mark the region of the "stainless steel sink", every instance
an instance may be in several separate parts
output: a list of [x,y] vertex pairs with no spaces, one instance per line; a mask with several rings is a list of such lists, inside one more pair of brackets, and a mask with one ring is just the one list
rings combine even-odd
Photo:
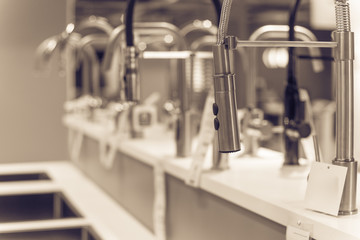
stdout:
[[52,229],[41,230],[27,231],[21,231],[6,233],[0,233],[0,239],[13,240],[102,240],[90,227],[73,227],[75,228]]
[[0,223],[9,222],[27,221],[42,220],[51,219],[72,218],[81,217],[79,213],[76,210],[65,197],[62,193],[58,192],[54,192],[50,193],[38,193],[26,194],[8,195],[4,195],[0,196]]
[[9,174],[0,174],[0,182],[7,182],[22,181],[26,181],[45,180],[50,180],[50,177],[44,172],[38,172],[34,173],[27,173]]

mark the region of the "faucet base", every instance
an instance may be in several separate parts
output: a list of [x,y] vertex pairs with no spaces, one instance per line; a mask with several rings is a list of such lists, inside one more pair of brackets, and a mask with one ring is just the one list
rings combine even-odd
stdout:
[[357,182],[357,163],[358,162],[353,159],[351,159],[347,161],[341,160],[334,160],[332,163],[339,166],[347,167],[347,172],[342,198],[340,205],[340,208],[338,214],[341,215],[352,215],[357,214],[358,210],[356,206],[356,192],[357,186],[356,188]]
[[358,213],[358,209],[355,209],[351,211],[343,211],[339,210],[338,215],[341,216],[354,215]]
[[284,161],[283,165],[300,165],[299,160],[299,142],[297,139],[293,140],[291,139],[286,135],[284,136],[285,146],[285,150]]

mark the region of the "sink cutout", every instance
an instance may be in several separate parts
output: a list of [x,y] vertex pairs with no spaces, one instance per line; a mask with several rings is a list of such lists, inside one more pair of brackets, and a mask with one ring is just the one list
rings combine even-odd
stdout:
[[44,180],[50,180],[50,177],[44,172],[41,172],[37,173],[28,173],[10,174],[0,174],[0,182],[8,182],[21,181],[25,181]]
[[0,223],[7,222],[29,221],[40,220],[55,219],[72,218],[81,217],[79,213],[76,210],[65,197],[62,193],[58,192],[54,192],[52,193],[29,194],[13,195],[8,195],[0,196]]
[[73,227],[75,228],[53,229],[27,231],[21,232],[21,231],[6,233],[0,233],[0,239],[13,240],[50,240],[48,239],[55,240],[101,240],[101,238],[94,232],[92,228],[88,227]]

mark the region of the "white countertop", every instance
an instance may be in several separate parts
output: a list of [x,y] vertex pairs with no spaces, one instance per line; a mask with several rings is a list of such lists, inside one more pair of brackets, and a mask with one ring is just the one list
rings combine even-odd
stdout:
[[79,171],[70,161],[61,161],[57,162],[45,162],[23,163],[0,164],[0,174],[34,173],[39,172],[44,172],[48,174],[51,179],[50,181],[42,180],[0,183],[0,195],[24,194],[29,193],[43,193],[62,192],[83,218],[45,220],[8,223],[0,223],[0,232],[8,232],[33,229],[48,229],[65,227],[70,226],[83,226],[90,225],[104,240],[133,239],[151,240],[155,239],[152,233],[141,224],[132,216]]
[[[265,149],[260,149],[257,157],[250,157],[244,156],[240,158],[230,160],[230,170],[216,171],[205,170],[201,175],[200,188],[280,224],[284,226],[291,225],[311,232],[311,237],[319,240],[338,239],[344,239],[349,240],[356,239],[360,240],[360,215],[336,217],[305,209],[304,199],[307,183],[308,167],[282,167],[283,157],[280,153]],[[173,135],[157,129],[142,139],[129,139],[119,142],[118,147],[119,151],[131,156],[140,161],[153,166],[161,162],[166,172],[181,179],[185,179],[191,164],[191,158],[175,158],[175,142],[171,140]],[[68,115],[64,119],[64,123],[68,128],[77,130],[95,139],[102,139],[106,130],[101,125],[85,121]],[[211,162],[207,161],[205,165],[209,166]]]

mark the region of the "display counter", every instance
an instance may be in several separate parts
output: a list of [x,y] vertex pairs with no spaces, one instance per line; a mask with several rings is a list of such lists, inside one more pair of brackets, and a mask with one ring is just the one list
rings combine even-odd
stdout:
[[[233,234],[241,234],[246,237],[257,239],[262,236],[266,239],[271,239],[275,236],[279,239],[286,239],[286,228],[290,226],[310,232],[311,237],[315,239],[360,239],[360,215],[336,217],[313,211],[305,208],[304,200],[307,184],[307,176],[310,170],[308,166],[295,166],[283,167],[283,154],[266,149],[259,149],[257,156],[230,157],[229,170],[217,171],[209,169],[211,163],[210,159],[206,159],[198,188],[187,185],[185,181],[189,173],[192,158],[176,158],[173,134],[167,131],[160,126],[156,126],[145,134],[145,138],[137,139],[123,139],[116,144],[117,151],[122,154],[151,168],[162,167],[166,175],[166,229],[168,239],[180,239],[186,237],[193,240],[195,235],[199,239],[217,239],[206,234],[201,236],[201,232],[213,232],[226,239],[240,239]],[[71,131],[83,134],[87,138],[91,139],[94,148],[97,143],[104,142],[109,133],[102,124],[98,124],[73,116],[65,116],[63,122]],[[179,206],[202,212],[193,214],[176,218],[175,214],[182,215],[186,209],[178,210]],[[187,236],[183,232],[187,230],[178,226],[181,225],[187,226],[190,232]],[[209,217],[212,222],[205,226],[201,221],[208,221]],[[183,196],[189,196],[194,192],[193,198],[186,198]],[[156,191],[149,195],[156,198]],[[217,208],[215,214],[207,214]],[[243,232],[236,233],[237,229],[242,229]],[[175,189],[185,193],[175,193]],[[192,201],[200,201],[193,205]],[[265,233],[258,236],[259,232]],[[243,215],[248,217],[242,219]],[[231,213],[236,212],[236,216]]]

